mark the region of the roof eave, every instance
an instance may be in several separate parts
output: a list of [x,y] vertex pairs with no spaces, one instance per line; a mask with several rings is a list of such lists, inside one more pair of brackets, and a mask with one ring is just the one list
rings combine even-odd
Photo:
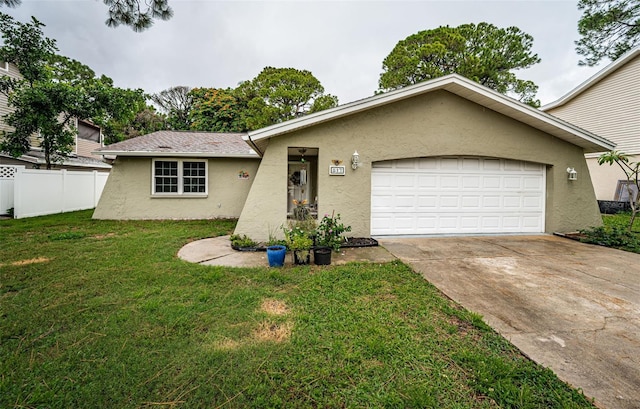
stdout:
[[529,106],[498,92],[482,86],[457,74],[453,74],[415,85],[385,93],[299,118],[249,132],[242,138],[246,141],[250,141],[263,151],[269,138],[279,135],[295,131],[377,107],[433,91],[442,89],[517,120],[581,147],[587,152],[599,152],[613,149],[615,144],[603,138],[574,126],[551,115]]
[[562,106],[599,82],[606,77],[620,68],[640,54],[640,46],[633,49],[613,62],[609,64],[595,74],[584,81],[566,94],[555,101],[545,105],[540,108],[541,110],[546,111]]
[[139,157],[181,157],[204,158],[233,158],[256,159],[261,158],[256,154],[216,154],[209,152],[162,152],[140,151],[123,151],[103,150],[91,152],[96,155],[111,155],[116,156]]

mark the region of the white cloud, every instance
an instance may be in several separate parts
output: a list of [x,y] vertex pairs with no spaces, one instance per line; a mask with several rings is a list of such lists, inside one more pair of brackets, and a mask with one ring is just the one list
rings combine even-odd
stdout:
[[370,96],[376,90],[383,60],[399,40],[419,31],[443,25],[455,26],[466,23],[486,21],[501,27],[516,26],[534,37],[534,50],[542,59],[541,63],[517,74],[540,85],[538,96],[544,104],[558,98],[594,73],[596,69],[577,66],[578,57],[574,50],[579,12],[574,1],[301,1],[268,1],[248,2],[169,0],[176,14],[170,21],[158,21],[148,32],[136,33],[126,27],[111,29],[104,25],[107,9],[100,0],[25,1],[19,8],[2,10],[25,22],[31,14],[47,25],[45,35],[56,39],[61,53],[87,64],[97,72],[112,77],[118,87],[142,88],[150,93],[178,85],[214,87],[235,87],[238,82],[251,79],[266,66],[291,67],[310,70],[324,84],[326,92],[337,95],[342,103]]

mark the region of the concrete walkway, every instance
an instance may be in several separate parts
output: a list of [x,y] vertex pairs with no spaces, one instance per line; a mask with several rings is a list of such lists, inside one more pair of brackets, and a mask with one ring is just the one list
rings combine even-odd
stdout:
[[382,239],[379,243],[465,308],[482,315],[485,321],[536,362],[552,369],[561,379],[583,390],[586,396],[594,397],[599,408],[640,409],[640,255],[581,243],[553,236],[490,236],[480,237]]
[[[232,249],[230,243],[229,236],[221,236],[192,242],[184,246],[178,253],[178,257],[186,261],[204,265],[219,266],[246,267],[268,267],[268,261],[266,256],[266,252],[242,252]],[[342,249],[340,253],[332,253],[332,265],[338,265],[354,261],[371,262],[383,263],[397,259],[385,249],[379,246],[377,247],[351,248]],[[288,254],[285,260],[285,266],[292,264],[290,255]]]

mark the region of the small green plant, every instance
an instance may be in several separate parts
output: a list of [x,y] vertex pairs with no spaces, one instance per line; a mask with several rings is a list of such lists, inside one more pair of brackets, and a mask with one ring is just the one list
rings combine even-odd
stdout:
[[307,219],[290,221],[286,227],[283,226],[283,230],[285,237],[285,242],[288,249],[292,251],[309,250],[313,245],[313,241],[312,236],[315,232],[315,220],[309,218],[305,218]]
[[586,236],[580,240],[591,244],[597,244],[603,246],[621,249],[634,252],[640,252],[640,238],[635,234],[629,231],[628,228],[617,225],[612,225],[606,226],[595,227],[579,231]]
[[271,246],[280,245],[286,245],[286,241],[282,239],[278,239],[276,236],[276,230],[275,230],[270,227],[269,230],[269,236],[267,243],[266,242],[267,247]]
[[231,235],[230,238],[232,247],[237,248],[248,248],[255,247],[257,246],[257,242],[256,242],[247,236],[245,235],[241,236],[239,235]]
[[339,251],[341,245],[346,239],[343,234],[351,231],[351,226],[345,226],[340,220],[340,214],[333,213],[330,217],[327,213],[320,222],[316,232],[316,243],[321,246],[331,247],[335,251]]

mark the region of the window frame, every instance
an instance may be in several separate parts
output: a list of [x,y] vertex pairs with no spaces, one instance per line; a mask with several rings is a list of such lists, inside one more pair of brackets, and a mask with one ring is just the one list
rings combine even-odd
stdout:
[[[153,158],[151,164],[151,197],[198,197],[200,198],[208,196],[208,179],[209,175],[208,164],[208,159],[186,158]],[[177,174],[178,184],[177,182],[178,192],[156,192],[156,162],[177,162]],[[184,192],[185,183],[184,168],[184,162],[191,163],[204,163],[204,188],[204,192]]]

